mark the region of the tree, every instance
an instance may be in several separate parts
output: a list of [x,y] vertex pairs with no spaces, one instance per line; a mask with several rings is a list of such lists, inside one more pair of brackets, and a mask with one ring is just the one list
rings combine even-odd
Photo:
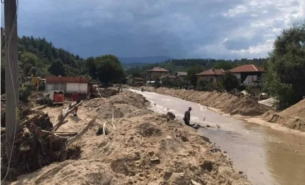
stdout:
[[239,86],[239,82],[236,76],[233,74],[229,72],[226,72],[221,81],[221,84],[223,88],[227,91],[230,91],[236,88],[236,90]]
[[35,54],[27,52],[24,52],[21,56],[21,62],[22,66],[27,65],[25,64],[30,64],[32,66],[36,66],[38,62],[38,58]]
[[86,68],[88,72],[88,74],[92,77],[90,78],[95,79],[97,78],[96,73],[96,66],[95,59],[93,57],[89,57],[86,61]]
[[203,71],[203,68],[199,65],[195,66],[193,66],[188,68],[187,71],[187,76],[190,81],[190,82],[195,88],[197,85],[197,78],[196,74],[197,74]]
[[266,74],[264,78],[264,89],[268,91],[272,95],[276,97],[279,101],[279,108],[283,109],[297,102],[302,99],[305,94],[305,39],[305,23],[301,25],[296,25],[288,29],[283,30],[280,36],[278,36],[274,43],[274,48],[266,65]]
[[48,71],[52,74],[57,76],[61,75],[62,76],[66,76],[66,73],[65,68],[63,64],[60,60],[56,60],[56,61],[52,63],[52,64],[48,69]]
[[216,64],[212,67],[215,69],[220,69],[229,70],[233,68],[233,63],[228,61],[220,61],[216,62]]
[[95,58],[96,72],[97,77],[104,85],[108,86],[110,82],[111,83],[122,83],[122,82],[124,79],[124,74],[123,69],[120,62],[117,57],[116,57],[112,55],[106,55],[99,57]]

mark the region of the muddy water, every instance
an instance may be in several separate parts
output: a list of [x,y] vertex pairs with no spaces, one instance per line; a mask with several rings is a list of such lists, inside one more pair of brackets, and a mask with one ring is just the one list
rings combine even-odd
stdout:
[[192,107],[191,118],[191,123],[198,123],[202,125],[210,125],[211,127],[197,130],[199,133],[209,137],[211,141],[221,148],[222,151],[226,151],[229,158],[232,159],[235,169],[242,171],[253,184],[265,185],[269,184],[290,185],[305,185],[305,136],[293,133],[273,130],[267,127],[244,122],[233,118],[216,113],[199,104],[186,101],[169,96],[162,95],[150,92],[145,92],[135,91],[146,97],[152,104],[151,109],[157,112],[164,113],[169,111],[173,112],[176,116],[178,120],[182,120],[183,114],[188,107]]

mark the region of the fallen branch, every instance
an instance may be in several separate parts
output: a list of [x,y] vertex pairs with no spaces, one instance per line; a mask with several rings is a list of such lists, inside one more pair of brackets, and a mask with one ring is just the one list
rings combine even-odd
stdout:
[[34,110],[41,110],[47,107],[47,105],[43,105],[41,106],[39,106],[32,109]]
[[76,102],[71,103],[68,107],[69,108],[64,109],[61,115],[58,116],[58,120],[54,127],[53,128],[53,132],[54,132],[59,129],[59,127],[65,123],[67,122],[64,121],[69,114],[75,109],[73,108],[80,106],[83,102],[82,100],[81,102],[77,104]]
[[66,146],[68,147],[77,140],[81,138],[88,130],[90,126],[92,126],[96,119],[97,118],[94,118],[90,121],[89,122],[86,127],[75,136],[71,138],[70,137],[67,141],[67,145]]

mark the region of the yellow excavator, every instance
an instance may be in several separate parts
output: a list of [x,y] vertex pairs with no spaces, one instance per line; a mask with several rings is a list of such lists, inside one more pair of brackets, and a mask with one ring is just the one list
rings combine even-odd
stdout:
[[31,84],[35,86],[36,90],[36,91],[43,90],[44,84],[43,80],[39,77],[34,77],[33,73],[32,75],[31,73]]

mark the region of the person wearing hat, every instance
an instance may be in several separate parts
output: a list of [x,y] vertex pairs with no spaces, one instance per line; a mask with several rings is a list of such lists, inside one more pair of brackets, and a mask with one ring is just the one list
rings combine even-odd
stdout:
[[190,113],[192,109],[190,106],[186,112],[185,111],[184,118],[183,119],[185,124],[189,126],[191,126],[190,123]]

